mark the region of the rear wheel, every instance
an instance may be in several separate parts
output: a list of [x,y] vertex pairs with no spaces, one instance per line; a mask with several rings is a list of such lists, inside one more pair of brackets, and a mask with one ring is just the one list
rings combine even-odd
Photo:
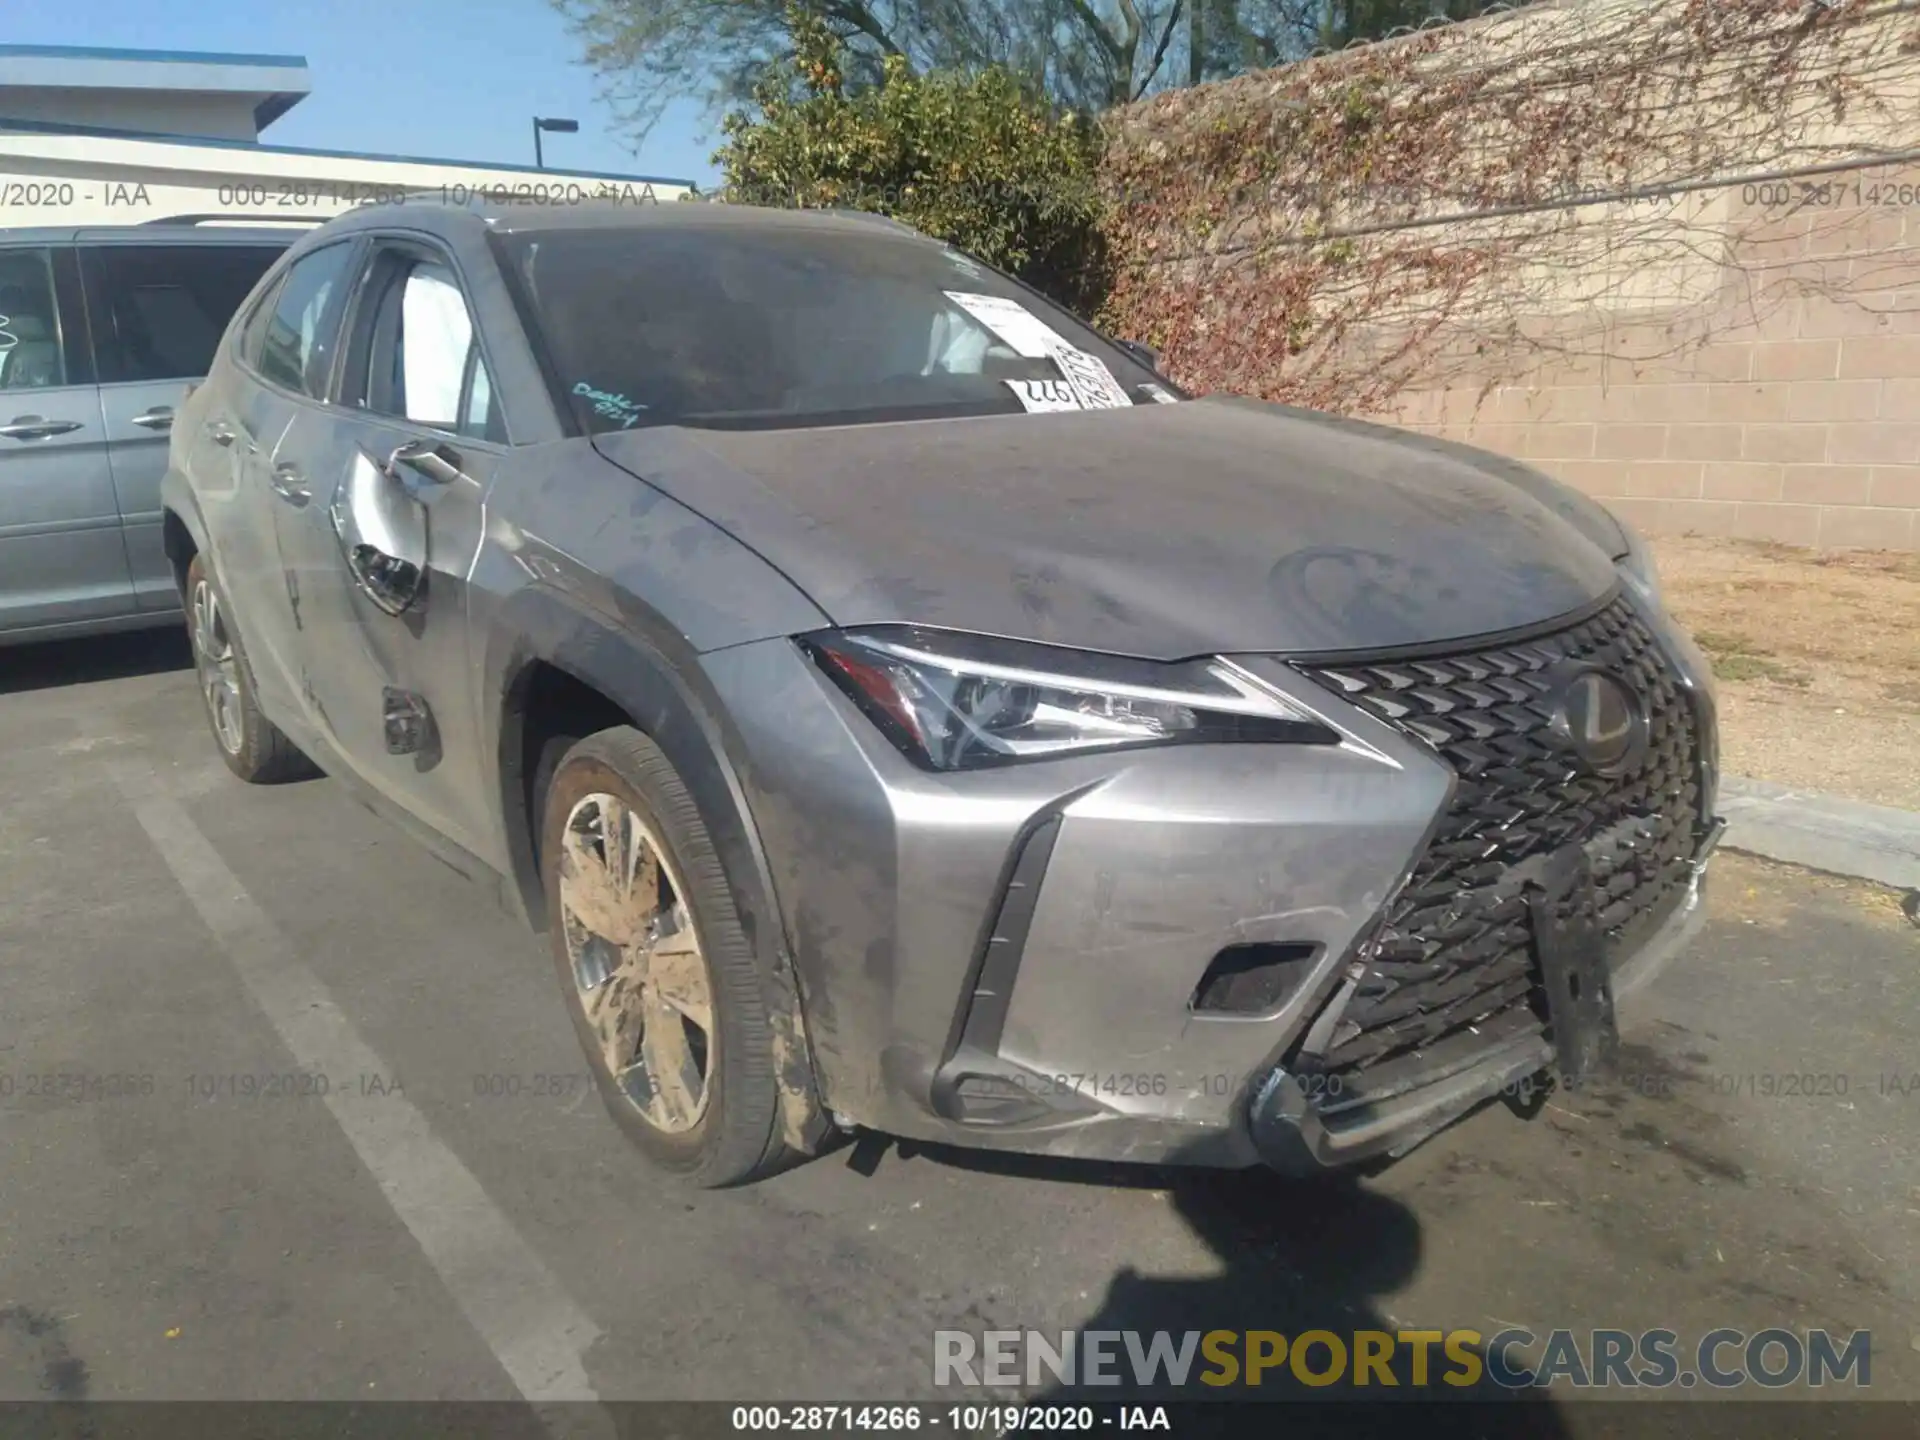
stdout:
[[652,1160],[697,1185],[715,1187],[738,1183],[776,1169],[783,1159],[772,1041],[758,970],[711,840],[685,785],[657,746],[638,731],[622,727],[586,738],[567,749],[544,788],[541,855],[552,957],[587,1060],[613,1118]]
[[241,646],[229,622],[228,604],[197,553],[189,564],[186,579],[187,621],[198,684],[211,731],[223,759],[233,774],[250,783],[272,783],[305,775],[313,771],[309,760],[259,711]]

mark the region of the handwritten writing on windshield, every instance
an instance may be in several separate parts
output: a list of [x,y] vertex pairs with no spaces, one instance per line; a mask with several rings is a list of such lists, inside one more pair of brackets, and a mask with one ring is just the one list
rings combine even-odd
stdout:
[[629,428],[640,419],[647,407],[620,393],[600,390],[581,380],[572,388],[572,394],[586,400],[596,414],[617,423],[623,428]]

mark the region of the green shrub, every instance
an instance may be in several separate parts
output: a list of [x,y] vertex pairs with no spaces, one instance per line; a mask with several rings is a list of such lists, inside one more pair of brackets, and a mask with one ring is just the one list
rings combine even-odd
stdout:
[[1101,151],[1100,130],[1083,116],[1054,114],[1012,74],[996,67],[975,75],[914,73],[902,56],[890,57],[878,86],[851,89],[844,79],[841,43],[819,16],[795,4],[786,11],[794,57],[770,67],[754,90],[751,106],[723,120],[724,146],[712,157],[726,175],[723,200],[808,208],[848,208],[890,215],[1007,271],[1085,315],[1097,309],[1107,284],[1096,171]]

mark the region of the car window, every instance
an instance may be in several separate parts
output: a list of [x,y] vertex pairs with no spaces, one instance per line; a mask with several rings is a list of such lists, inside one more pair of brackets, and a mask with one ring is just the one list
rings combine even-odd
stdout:
[[780,426],[1154,403],[1165,393],[1152,372],[1063,309],[955,250],[914,234],[767,221],[551,231],[497,237],[565,402],[588,432],[670,424]]
[[26,390],[62,386],[68,382],[62,350],[50,255],[46,248],[0,250],[0,390]]
[[281,247],[229,245],[117,246],[84,247],[82,261],[92,312],[96,355],[102,383],[199,378],[207,373],[216,346],[234,312],[281,252]]
[[494,398],[490,374],[476,344],[470,352],[466,394],[462,407],[460,429],[463,434],[474,435],[497,441],[505,441],[504,422]]
[[255,364],[261,375],[286,388],[324,399],[343,282],[354,247],[346,243],[327,246],[301,257],[290,269],[267,320]]
[[481,354],[473,319],[453,271],[437,261],[409,258],[387,272],[373,318],[364,395],[367,408],[436,429],[481,438],[503,438],[491,378]]
[[258,369],[267,326],[278,305],[279,297],[286,283],[286,275],[278,276],[246,314],[236,343],[238,356],[249,368]]

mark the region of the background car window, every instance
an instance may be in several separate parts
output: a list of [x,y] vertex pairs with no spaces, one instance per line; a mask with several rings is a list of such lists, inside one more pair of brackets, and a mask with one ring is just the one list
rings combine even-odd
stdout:
[[373,321],[366,393],[368,408],[440,430],[481,438],[502,439],[490,377],[480,354],[474,323],[456,279],[448,267],[432,261],[415,261],[388,282]]
[[94,340],[101,382],[194,379],[205,375],[229,319],[282,250],[276,246],[184,245],[176,246],[101,246],[82,249],[82,263],[94,318]]
[[256,364],[261,375],[287,388],[318,398],[324,397],[339,297],[353,246],[338,243],[305,255],[290,268],[266,326]]
[[66,383],[49,252],[45,249],[0,250],[0,391],[57,387]]

